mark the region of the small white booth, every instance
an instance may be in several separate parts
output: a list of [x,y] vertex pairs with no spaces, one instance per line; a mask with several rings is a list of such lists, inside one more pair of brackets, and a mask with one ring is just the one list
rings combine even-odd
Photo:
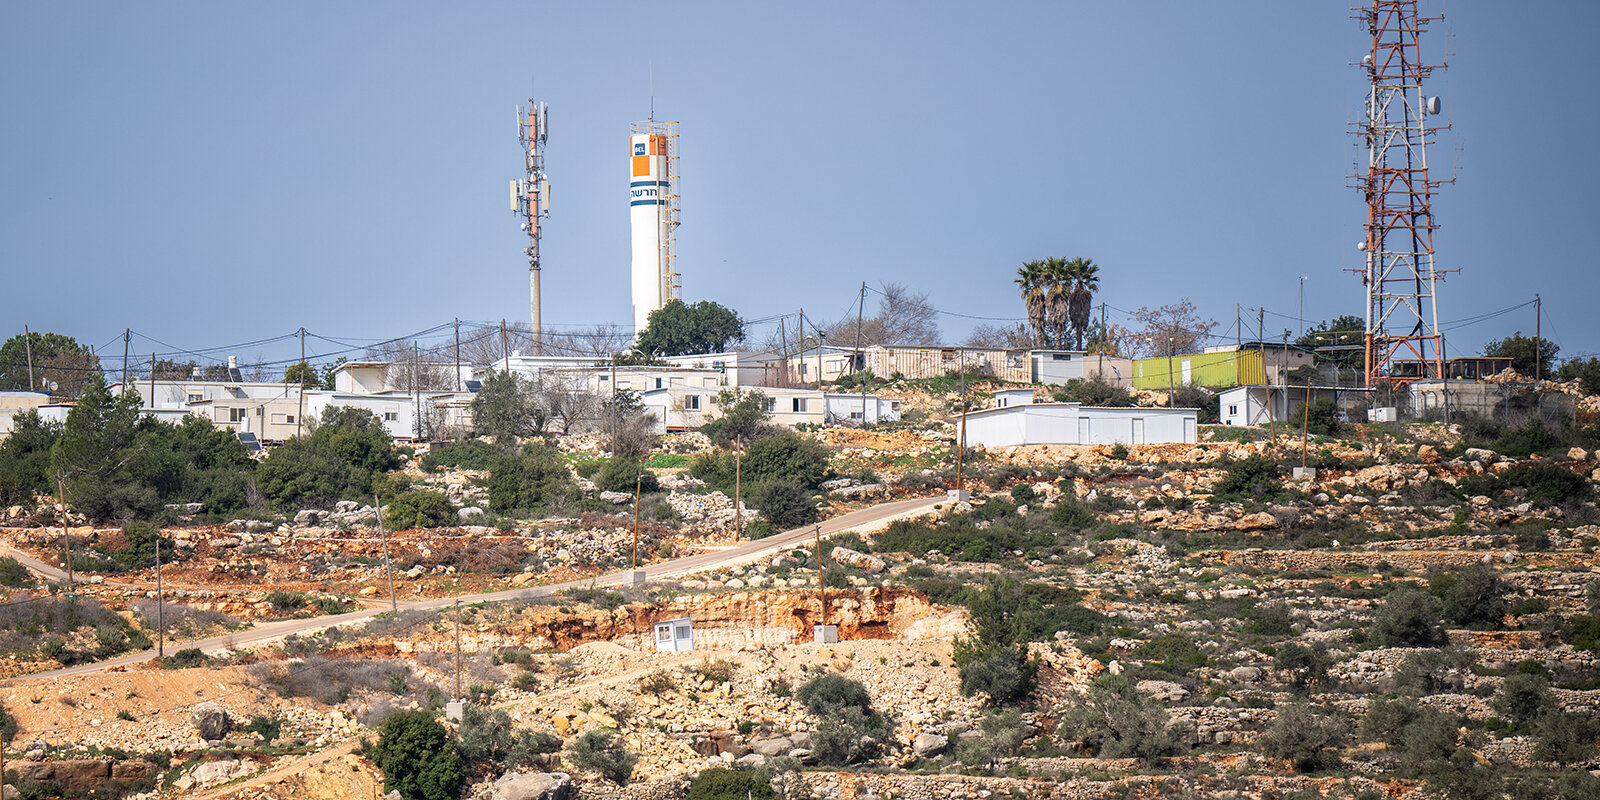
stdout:
[[658,651],[669,651],[676,652],[694,650],[692,621],[689,617],[655,623],[654,627],[655,637],[655,644]]

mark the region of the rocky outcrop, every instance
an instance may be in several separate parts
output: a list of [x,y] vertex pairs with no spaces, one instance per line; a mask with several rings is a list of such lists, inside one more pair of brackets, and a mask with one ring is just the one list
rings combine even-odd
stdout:
[[572,796],[573,783],[568,773],[526,773],[512,772],[504,775],[494,782],[490,790],[490,800],[569,800]]

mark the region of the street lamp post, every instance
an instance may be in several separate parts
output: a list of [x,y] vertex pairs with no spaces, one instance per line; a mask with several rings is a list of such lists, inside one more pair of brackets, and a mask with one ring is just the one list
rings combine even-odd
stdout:
[[1304,284],[1308,276],[1299,276],[1299,312],[1298,316],[1300,327],[1300,333],[1303,337],[1304,331]]

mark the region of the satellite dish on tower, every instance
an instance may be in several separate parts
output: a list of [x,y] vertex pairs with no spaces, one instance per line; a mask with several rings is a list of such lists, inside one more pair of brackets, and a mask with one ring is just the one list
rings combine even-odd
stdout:
[[1424,103],[1426,113],[1430,115],[1439,115],[1441,108],[1441,99],[1437,96],[1427,97]]

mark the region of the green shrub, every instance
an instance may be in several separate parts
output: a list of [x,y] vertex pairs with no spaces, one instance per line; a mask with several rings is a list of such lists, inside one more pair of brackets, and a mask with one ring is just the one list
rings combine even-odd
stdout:
[[1555,762],[1564,765],[1584,763],[1593,758],[1596,750],[1596,738],[1600,736],[1600,727],[1586,714],[1575,712],[1552,712],[1542,714],[1535,724],[1535,745],[1533,756],[1535,760]]
[[1259,741],[1259,749],[1266,757],[1290,760],[1300,772],[1312,772],[1334,768],[1339,762],[1337,750],[1347,735],[1348,727],[1344,722],[1303,704],[1279,707],[1277,717]]
[[204,665],[208,660],[203,651],[195,647],[191,647],[178,650],[166,658],[163,664],[165,668],[179,669],[196,667]]
[[503,454],[492,463],[488,480],[489,504],[494,511],[502,513],[521,511],[536,512],[544,508],[570,499],[575,493],[575,485],[565,463],[553,449],[541,444],[529,443],[520,450]]
[[618,492],[635,493],[636,489],[643,492],[652,492],[659,491],[659,484],[656,476],[639,461],[619,457],[607,460],[593,481],[600,490]]
[[1503,596],[1506,590],[1497,572],[1482,564],[1475,564],[1459,572],[1437,575],[1430,582],[1430,591],[1434,591],[1443,600],[1442,609],[1444,618],[1457,625],[1485,628],[1499,628],[1509,607]]
[[463,762],[449,728],[427,711],[400,711],[389,716],[380,727],[378,740],[369,754],[384,776],[384,790],[398,791],[405,800],[455,800],[466,777]]
[[1396,690],[1411,691],[1426,695],[1458,690],[1464,685],[1465,675],[1471,667],[1472,658],[1469,653],[1452,648],[1441,648],[1422,651],[1408,655],[1391,677]]
[[1373,642],[1383,647],[1436,647],[1445,643],[1448,639],[1439,621],[1440,609],[1439,601],[1428,594],[1403,586],[1386,596],[1374,616],[1371,632]]
[[474,704],[466,704],[459,728],[460,743],[459,752],[467,769],[492,774],[538,765],[537,756],[558,751],[561,747],[560,739],[550,734],[516,727],[506,709],[487,709]]
[[854,708],[867,713],[873,713],[871,698],[863,684],[834,673],[828,673],[812,679],[802,686],[796,696],[812,715],[821,717],[845,708]]
[[385,516],[385,524],[392,530],[441,527],[455,521],[455,507],[443,493],[427,490],[411,490],[396,495],[389,502]]
[[759,390],[742,390],[735,388],[721,391],[714,400],[719,412],[718,416],[702,425],[701,430],[717,446],[726,448],[735,446],[739,443],[748,443],[771,434],[774,429],[770,422],[771,415],[766,409],[767,396]]
[[1069,702],[1060,712],[1061,724],[1057,734],[1070,741],[1079,741],[1089,745],[1100,758],[1135,758],[1147,763],[1178,753],[1181,745],[1168,728],[1169,715],[1122,676],[1102,676],[1092,683],[1088,692]]
[[13,717],[5,708],[3,704],[0,704],[0,744],[9,743],[14,737],[18,730],[18,725]]
[[614,732],[603,730],[592,730],[577,738],[570,749],[571,762],[580,768],[595,772],[619,785],[625,785],[631,777],[638,756],[626,751],[623,739]]
[[758,509],[775,526],[781,529],[794,528],[813,522],[817,519],[817,510],[813,499],[799,481],[787,479],[764,479],[746,486],[743,501],[748,507]]
[[1506,721],[1519,728],[1527,725],[1543,715],[1556,709],[1556,705],[1546,679],[1541,676],[1525,674],[1513,674],[1505,678],[1491,705]]
[[1036,684],[1038,664],[1029,656],[1025,645],[986,646],[970,639],[959,639],[955,644],[953,655],[960,679],[960,690],[963,696],[972,696],[982,691],[994,705],[1007,705],[1021,702],[1031,694]]
[[265,745],[270,745],[281,733],[284,720],[275,714],[270,716],[258,715],[252,718],[249,723],[241,727],[240,731],[257,735]]
[[1277,462],[1260,455],[1252,455],[1229,464],[1225,475],[1213,489],[1213,494],[1223,498],[1269,500],[1276,498],[1282,492],[1282,483]]
[[955,750],[956,759],[969,766],[985,765],[992,770],[1000,759],[1017,755],[1028,733],[1020,713],[1015,708],[987,713],[979,722],[980,736],[964,736],[957,743]]
[[691,782],[684,800],[769,800],[774,797],[774,791],[768,783],[759,779],[754,773],[720,767],[713,767],[702,770]]
[[445,467],[472,470],[488,470],[502,451],[487,442],[481,440],[473,439],[436,446],[421,458],[421,466],[425,471],[433,472]]
[[28,588],[34,586],[36,581],[32,573],[13,557],[0,557],[0,585],[9,588]]
[[828,467],[828,451],[821,443],[793,431],[784,431],[758,439],[748,446],[742,460],[744,480],[754,482],[769,480],[792,481],[807,489],[813,488],[825,478]]
[[1290,640],[1277,649],[1274,659],[1274,666],[1278,669],[1288,672],[1294,687],[1303,689],[1326,682],[1332,662],[1323,648],[1305,645]]
[[1527,500],[1537,506],[1553,506],[1590,495],[1588,478],[1546,461],[1523,462],[1499,475],[1500,481],[1507,486],[1525,489]]

